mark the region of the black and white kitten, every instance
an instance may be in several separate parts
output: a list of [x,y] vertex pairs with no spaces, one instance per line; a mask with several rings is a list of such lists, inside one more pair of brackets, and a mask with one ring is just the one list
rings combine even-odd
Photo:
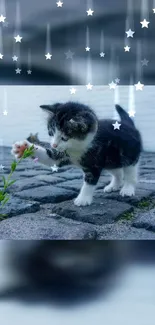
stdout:
[[[35,153],[34,158],[38,158],[39,162],[50,166],[54,164],[61,166],[64,164],[74,164],[82,168],[84,175],[84,182],[78,197],[74,200],[75,205],[80,206],[90,205],[92,202],[94,191],[100,177],[102,170],[108,170],[112,175],[112,179],[109,185],[104,188],[104,192],[117,191],[121,186],[120,194],[123,196],[131,196],[135,194],[135,187],[137,180],[137,171],[138,163],[142,147],[141,137],[132,120],[129,116],[126,111],[122,109],[119,105],[116,105],[116,109],[121,119],[121,124],[120,129],[114,129],[115,120],[109,119],[103,119],[99,120],[93,110],[87,106],[79,103],[71,102],[64,103],[66,104],[58,103],[51,105],[42,105],[41,108],[48,113],[48,123],[47,121],[48,132],[51,137],[51,149],[38,145],[34,145],[35,149]],[[31,146],[30,142],[26,140],[23,142],[18,142],[13,145],[12,152],[18,159],[22,154],[23,143],[27,147]]]

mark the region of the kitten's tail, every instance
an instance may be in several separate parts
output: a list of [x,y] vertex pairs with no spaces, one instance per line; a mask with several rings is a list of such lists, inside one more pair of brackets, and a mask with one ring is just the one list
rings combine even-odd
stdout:
[[133,121],[129,116],[128,114],[120,105],[116,104],[115,107],[117,111],[120,116],[122,122],[125,121],[123,122],[128,122],[129,125],[134,126],[135,126]]

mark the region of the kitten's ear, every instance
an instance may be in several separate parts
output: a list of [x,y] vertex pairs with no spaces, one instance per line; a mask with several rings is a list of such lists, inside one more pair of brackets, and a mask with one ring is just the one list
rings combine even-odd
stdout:
[[88,128],[86,121],[83,119],[78,120],[77,118],[77,120],[73,119],[71,119],[70,121],[69,119],[69,123],[68,121],[70,127],[75,130],[79,130],[83,132],[85,132],[89,129]]
[[40,105],[40,109],[41,108],[51,115],[55,114],[56,113],[58,108],[60,105],[60,103],[57,103],[53,105]]

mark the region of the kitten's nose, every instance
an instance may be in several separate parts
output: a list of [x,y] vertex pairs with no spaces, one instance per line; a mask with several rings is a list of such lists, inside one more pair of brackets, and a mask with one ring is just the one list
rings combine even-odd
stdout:
[[54,147],[52,148],[56,148],[58,145],[54,143],[52,146]]

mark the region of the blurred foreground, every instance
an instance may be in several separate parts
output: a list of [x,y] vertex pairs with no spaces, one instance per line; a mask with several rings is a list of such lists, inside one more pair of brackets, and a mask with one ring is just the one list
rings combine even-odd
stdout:
[[140,325],[147,324],[154,324],[155,285],[155,242],[144,242],[105,241],[99,242],[85,241],[81,242],[73,241],[74,242],[24,241],[12,242],[0,241],[0,324],[7,325],[15,324],[20,325],[32,324],[34,322],[38,325],[44,324],[65,325],[76,325],[89,323],[108,324],[136,324]]

